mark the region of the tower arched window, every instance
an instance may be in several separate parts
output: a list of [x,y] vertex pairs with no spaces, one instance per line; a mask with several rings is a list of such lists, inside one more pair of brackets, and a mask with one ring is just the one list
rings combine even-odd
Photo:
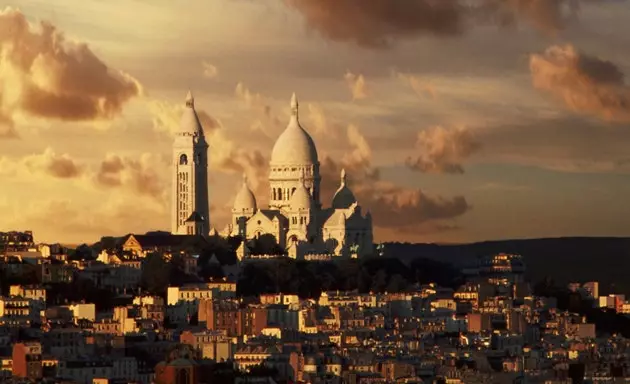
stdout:
[[278,191],[278,200],[282,200],[283,198],[283,193],[282,189],[279,188]]
[[186,154],[182,154],[179,159],[179,164],[182,165],[187,165],[188,163],[187,155]]

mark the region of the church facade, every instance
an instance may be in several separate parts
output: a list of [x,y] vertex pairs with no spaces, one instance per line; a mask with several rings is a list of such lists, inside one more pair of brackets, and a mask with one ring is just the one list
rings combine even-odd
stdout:
[[[250,258],[248,244],[264,238],[273,240],[290,257],[302,259],[309,255],[323,255],[345,257],[358,257],[374,254],[371,213],[363,213],[362,209],[348,185],[346,172],[341,170],[339,186],[328,208],[321,203],[321,176],[317,148],[312,138],[299,122],[299,104],[294,94],[291,101],[291,115],[287,127],[274,144],[269,165],[269,202],[267,207],[259,207],[256,198],[245,178],[235,197],[230,222],[222,232],[222,236],[230,237],[241,236],[243,241],[237,252],[239,258]],[[180,127],[173,145],[173,189],[172,234],[188,235],[216,233],[210,226],[208,194],[208,144],[205,139],[203,128],[195,111],[193,97],[189,94]]]
[[[363,214],[362,209],[348,185],[345,171],[341,171],[339,186],[331,202],[330,207],[324,207],[321,201],[321,184],[320,165],[316,146],[312,138],[299,122],[299,107],[297,99],[294,94],[291,101],[291,116],[287,127],[277,140],[272,151],[269,167],[269,207],[263,208],[258,206],[256,197],[244,179],[242,185],[235,198],[232,210],[232,221],[222,233],[232,236],[240,236],[248,240],[269,236],[293,258],[302,258],[306,255],[328,255],[352,257],[360,257],[373,253],[372,217],[370,213]],[[245,243],[241,249],[242,256],[246,256],[247,248]]]

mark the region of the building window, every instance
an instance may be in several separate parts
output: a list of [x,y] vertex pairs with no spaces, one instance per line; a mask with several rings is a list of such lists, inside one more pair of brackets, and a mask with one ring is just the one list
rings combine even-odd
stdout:
[[180,165],[187,165],[188,163],[188,162],[186,154],[182,154],[180,157],[179,162]]

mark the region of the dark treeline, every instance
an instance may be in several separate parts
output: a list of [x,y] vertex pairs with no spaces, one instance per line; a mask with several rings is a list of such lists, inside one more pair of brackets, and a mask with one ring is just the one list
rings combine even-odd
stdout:
[[[463,280],[459,271],[448,264],[420,258],[414,259],[408,266],[395,258],[369,258],[361,260],[347,260],[335,262],[313,262],[299,261],[287,259],[267,260],[247,263],[241,266],[241,272],[237,282],[237,294],[242,297],[256,296],[262,293],[276,293],[297,294],[303,298],[316,298],[325,290],[357,290],[361,292],[400,292],[411,288],[416,284],[422,284],[434,282],[441,286],[458,287]],[[176,285],[205,281],[210,278],[223,278],[223,268],[217,264],[206,264],[201,267],[201,277],[197,278],[183,274],[180,259],[176,256],[169,261],[165,260],[158,254],[148,256],[145,260],[142,284],[144,290],[157,294],[163,294],[169,284]]]
[[357,290],[362,293],[373,292],[399,292],[411,289],[414,285],[434,282],[442,286],[457,287],[463,280],[460,272],[448,264],[419,258],[406,265],[396,258],[375,258],[322,263],[298,261],[290,259],[270,260],[249,263],[244,266],[236,289],[239,296],[253,296],[263,293],[278,293],[297,294],[303,298],[317,298],[323,291],[336,290]]

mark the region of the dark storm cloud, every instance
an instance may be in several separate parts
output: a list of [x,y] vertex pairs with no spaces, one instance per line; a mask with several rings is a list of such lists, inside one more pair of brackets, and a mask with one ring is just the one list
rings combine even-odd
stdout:
[[565,28],[568,21],[573,19],[579,8],[579,0],[369,0],[284,0],[287,4],[303,14],[308,26],[330,40],[344,42],[352,42],[367,48],[381,48],[390,46],[393,42],[425,35],[448,36],[459,36],[475,25],[495,24],[501,26],[508,26],[526,23],[546,33],[554,34]]

